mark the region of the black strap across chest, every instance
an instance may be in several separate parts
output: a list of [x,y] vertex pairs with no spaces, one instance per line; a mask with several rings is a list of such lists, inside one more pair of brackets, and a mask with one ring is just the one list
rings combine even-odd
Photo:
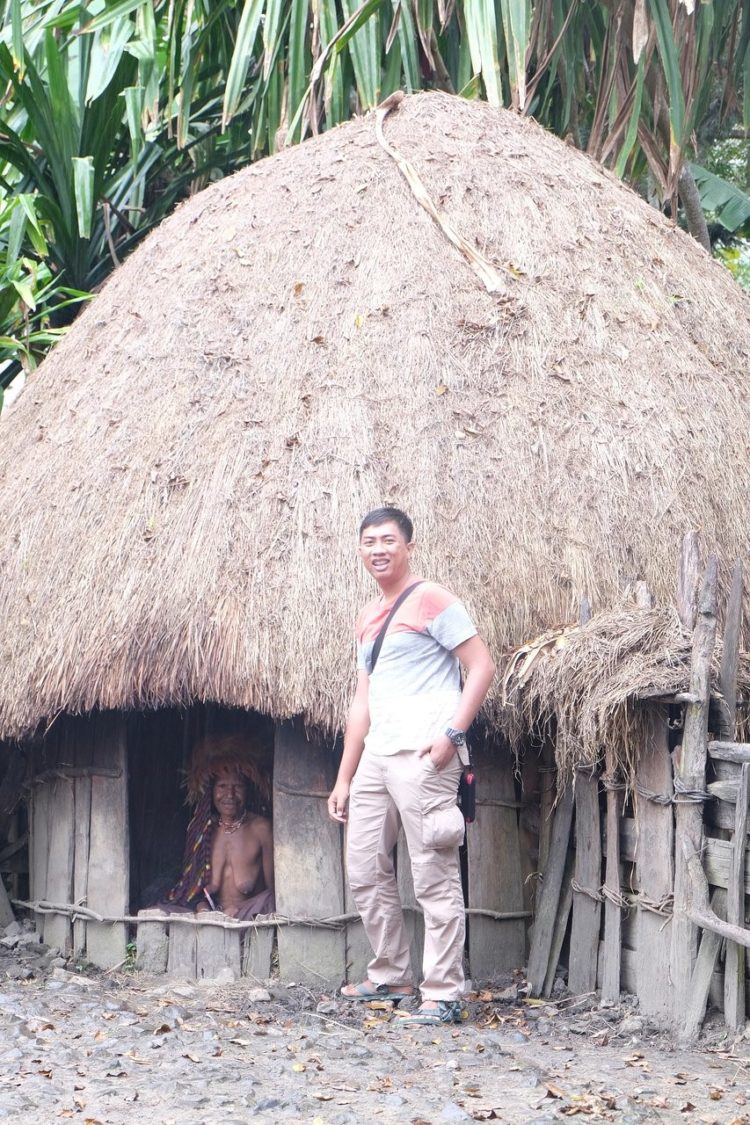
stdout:
[[420,579],[408,586],[398,597],[394,603],[374,642],[371,655],[370,664],[370,675],[374,671],[382,646],[383,642],[389,626],[395,614],[401,605],[417,586],[419,586],[424,580]]

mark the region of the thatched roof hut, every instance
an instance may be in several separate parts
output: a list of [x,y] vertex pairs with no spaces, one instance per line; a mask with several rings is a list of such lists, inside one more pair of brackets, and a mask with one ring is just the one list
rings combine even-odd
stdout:
[[433,93],[408,98],[384,123],[385,140],[412,165],[432,201],[491,272],[489,289],[419,200],[393,156],[379,143],[372,114],[248,168],[188,201],[135,251],[32,379],[0,433],[0,605],[0,738],[22,737],[58,713],[179,705],[202,699],[305,720],[329,731],[340,726],[352,680],[351,620],[367,589],[353,555],[358,517],[372,505],[393,500],[413,513],[421,545],[419,566],[463,595],[496,652],[575,615],[582,594],[600,611],[617,605],[626,581],[644,578],[660,602],[671,598],[676,550],[685,530],[695,527],[730,560],[743,552],[750,516],[745,469],[750,431],[750,305],[726,271],[620,182],[529,120],[476,103]]

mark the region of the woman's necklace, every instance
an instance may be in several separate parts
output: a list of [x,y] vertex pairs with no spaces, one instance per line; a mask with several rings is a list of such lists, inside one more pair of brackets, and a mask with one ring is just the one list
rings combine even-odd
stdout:
[[244,824],[247,818],[247,811],[245,810],[239,819],[233,822],[226,823],[220,819],[219,821],[219,825],[222,830],[228,834],[233,834]]

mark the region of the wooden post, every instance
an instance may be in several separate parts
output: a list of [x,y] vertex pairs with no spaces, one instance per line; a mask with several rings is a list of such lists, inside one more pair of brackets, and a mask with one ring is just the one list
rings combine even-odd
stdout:
[[700,547],[698,533],[691,530],[683,539],[677,574],[677,607],[680,618],[686,629],[692,631],[695,626],[698,597],[700,585]]
[[622,804],[622,790],[613,747],[606,747],[606,830],[607,848],[605,886],[608,893],[605,897],[605,925],[604,956],[602,974],[602,1002],[606,1004],[620,1004],[622,917],[620,901],[620,856],[619,833]]
[[[737,798],[732,860],[727,893],[727,921],[742,928],[745,924],[745,852],[747,840],[748,802],[750,791],[750,764],[740,766],[741,772]],[[746,964],[744,948],[733,942],[727,942],[725,964],[724,997],[725,1022],[736,1031],[745,1025],[745,972]]]
[[197,928],[196,949],[196,979],[212,980],[226,969],[230,969],[235,979],[241,975],[240,932],[208,925],[199,926]]
[[546,975],[543,988],[543,996],[550,996],[553,990],[555,978],[572,908],[573,898],[572,882],[575,863],[575,854],[569,850],[563,876],[558,906],[553,929]]
[[572,822],[574,802],[572,786],[568,786],[562,796],[555,812],[548,863],[544,871],[541,889],[538,893],[527,975],[531,996],[540,996],[544,988],[550,957]]
[[[728,719],[728,732],[732,740],[736,735],[737,671],[742,626],[743,572],[741,560],[736,560],[733,575],[725,622],[720,679],[721,692],[725,702]],[[727,896],[727,921],[732,924],[745,926],[744,869],[748,808],[748,764],[740,767],[740,780],[735,809],[734,842],[731,871]],[[734,1029],[738,1029],[745,1024],[745,953],[743,948],[729,941],[726,948],[724,990],[725,1022]]]
[[137,949],[136,968],[142,971],[153,973],[165,973],[167,965],[169,944],[167,932],[167,923],[162,920],[149,921],[155,914],[160,920],[163,912],[158,909],[143,909],[138,912],[139,920],[136,933],[136,945]]
[[[89,873],[92,779],[88,770],[93,764],[94,745],[93,741],[96,730],[96,720],[92,717],[77,719],[66,718],[66,754],[82,774],[73,778],[75,819],[73,882],[73,900],[75,904],[86,905],[88,900],[88,877]],[[86,954],[87,923],[82,918],[73,922],[73,948],[76,956],[84,958]]]
[[602,866],[598,776],[595,772],[588,774],[578,770],[575,783],[576,828],[576,855],[568,985],[570,991],[575,994],[590,993],[596,989],[601,907],[600,887]]
[[[90,857],[90,834],[92,781],[90,777],[75,778],[74,784],[75,834],[74,842],[73,903],[84,904],[88,901],[88,872]],[[76,920],[73,924],[73,946],[76,956],[83,956],[86,949],[86,934],[87,924],[82,920]]]
[[726,606],[726,621],[724,629],[724,642],[722,648],[721,688],[732,729],[728,733],[728,738],[733,739],[737,730],[735,723],[737,719],[737,669],[740,652],[740,639],[742,635],[742,562],[738,558],[734,565],[728,606]]
[[274,928],[270,927],[247,929],[245,933],[242,960],[242,975],[260,981],[264,981],[271,977],[271,962],[275,932]]
[[686,703],[681,762],[675,773],[675,788],[677,796],[675,851],[675,894],[671,949],[671,976],[675,987],[674,1002],[674,1018],[681,1023],[688,1006],[692,976],[697,950],[697,929],[687,916],[691,903],[691,888],[686,855],[691,850],[700,855],[703,832],[703,802],[699,800],[680,799],[679,792],[700,793],[705,791],[711,664],[716,635],[717,589],[717,559],[712,555],[708,561],[700,597],[697,620],[693,640],[689,694],[694,701]]
[[[71,902],[73,886],[73,874],[75,819],[73,782],[65,777],[43,783],[48,789],[48,823],[49,855],[48,859],[46,893],[48,900],[56,902]],[[71,951],[72,939],[71,921],[68,916],[50,914],[44,918],[44,943],[65,953]]]
[[[32,901],[47,900],[47,874],[49,855],[48,819],[49,809],[49,787],[45,785],[33,786],[29,806],[29,858],[30,892]],[[36,926],[37,930],[43,933],[43,925],[37,915]]]
[[[543,795],[542,787],[547,776],[541,767],[541,747],[537,753],[528,745],[515,771],[520,768],[520,807],[518,811],[518,833],[524,908],[532,918],[537,887],[537,879],[540,868],[540,819]],[[525,928],[527,932],[530,925],[530,920]]]
[[[478,806],[476,822],[467,828],[468,874],[468,906],[500,912],[523,911],[524,907],[518,822],[518,808],[510,749],[505,746],[500,750],[477,754]],[[502,972],[519,969],[525,961],[525,925],[523,919],[501,921],[475,914],[468,919],[469,955],[472,979],[487,980]]]
[[671,929],[665,915],[647,907],[644,902],[655,906],[668,903],[674,888],[674,818],[672,804],[649,799],[650,794],[670,800],[673,794],[672,767],[669,750],[668,711],[665,705],[647,704],[644,726],[644,741],[636,766],[635,820],[636,824],[635,857],[638,890],[641,898],[636,919],[636,986],[640,1009],[645,1015],[665,1019],[671,1018],[674,1003],[673,985],[670,975]]
[[[276,899],[278,913],[289,917],[318,919],[340,915],[344,910],[344,887],[341,828],[327,816],[327,798],[335,782],[336,763],[332,751],[308,741],[300,724],[288,722],[276,726],[274,761],[274,848]],[[281,978],[315,986],[340,984],[345,978],[346,940],[344,931],[296,925],[278,927],[279,965]]]
[[543,872],[546,867],[550,849],[555,795],[555,768],[554,745],[550,737],[544,740],[542,751],[542,763],[540,769],[540,810],[538,871]]
[[735,738],[736,730],[737,679],[737,672],[742,626],[743,570],[741,561],[737,560],[734,566],[732,582],[727,610],[723,642],[720,679],[720,685],[731,725],[731,738]]
[[[707,928],[703,933],[698,954],[693,971],[688,1001],[683,1017],[681,1032],[681,1039],[688,1041],[696,1036],[704,1018],[711,981],[718,958],[722,940],[721,936]],[[711,907],[716,914],[723,917],[726,905],[726,894],[724,890],[717,889],[712,896]]]
[[[94,765],[112,769],[114,776],[94,773],[91,778],[91,802],[87,902],[89,908],[101,914],[123,915],[129,912],[129,837],[126,727],[123,714],[112,712],[94,716]],[[127,931],[125,924],[88,922],[86,938],[86,954],[89,961],[102,968],[109,968],[121,962],[126,956]]]
[[189,980],[195,980],[197,972],[197,926],[189,925],[174,925],[169,927],[168,973],[170,977]]

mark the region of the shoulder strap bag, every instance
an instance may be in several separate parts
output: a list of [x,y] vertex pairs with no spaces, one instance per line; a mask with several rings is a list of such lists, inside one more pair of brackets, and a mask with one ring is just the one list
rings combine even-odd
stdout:
[[384,639],[390,624],[395,614],[399,608],[406,599],[424,580],[420,579],[411,584],[398,596],[391,609],[375,640],[371,654],[369,675],[371,675],[375,668],[382,646]]

